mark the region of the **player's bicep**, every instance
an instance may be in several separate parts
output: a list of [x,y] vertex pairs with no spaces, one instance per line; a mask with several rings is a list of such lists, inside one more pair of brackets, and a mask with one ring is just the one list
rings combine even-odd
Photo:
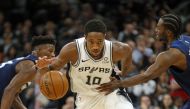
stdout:
[[154,64],[153,64],[149,67],[147,71],[153,74],[153,76],[157,77],[158,76],[162,73],[168,70],[168,68],[172,65],[174,65],[172,64],[176,61],[177,57],[169,51],[165,51],[167,52],[160,53],[157,57]]
[[164,52],[158,55],[158,56],[155,61],[155,64],[160,66],[161,67],[166,70],[167,68],[168,70],[168,66],[169,67],[175,62],[177,57],[173,55],[170,51],[165,51],[167,52]]
[[59,54],[56,58],[57,58],[55,62],[53,62],[53,64],[55,68],[56,70],[56,68],[60,69],[62,67],[67,63],[70,62],[72,55],[73,47],[74,43],[72,43],[74,42],[70,43],[64,46],[61,50]]
[[33,80],[35,76],[36,72],[36,70],[33,62],[31,61],[26,61],[21,63],[23,64],[18,66],[20,67],[18,71],[18,72],[13,78],[9,84],[6,88],[6,89],[11,90],[15,90],[13,91],[19,92],[20,88],[25,84],[28,82]]
[[128,45],[125,50],[125,54],[124,52],[125,55],[124,55],[122,60],[123,62],[124,67],[130,67],[131,64],[132,66],[132,50]]
[[122,51],[122,61],[121,59],[122,65],[122,71],[123,75],[122,73],[123,77],[125,75],[131,70],[132,66],[132,49],[127,45],[125,45]]

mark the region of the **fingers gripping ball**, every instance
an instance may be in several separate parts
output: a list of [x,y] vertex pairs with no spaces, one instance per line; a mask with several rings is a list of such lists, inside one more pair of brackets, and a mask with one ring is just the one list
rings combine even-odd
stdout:
[[42,78],[40,80],[40,90],[44,96],[45,96],[49,99],[53,100],[57,100],[57,99],[61,98],[67,93],[69,85],[68,81],[66,77],[67,76],[63,74],[59,71],[50,71],[48,72],[42,76]]

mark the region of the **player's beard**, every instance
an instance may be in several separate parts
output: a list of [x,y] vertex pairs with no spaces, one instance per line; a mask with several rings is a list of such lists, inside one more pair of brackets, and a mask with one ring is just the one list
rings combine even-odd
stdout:
[[162,41],[166,43],[168,42],[167,36],[165,35],[161,35],[163,36],[159,37],[159,41]]
[[161,41],[163,45],[162,51],[163,49],[164,51],[168,49],[168,41],[167,36],[163,33],[162,35],[158,36],[157,35],[157,40]]
[[163,42],[163,49],[164,51],[168,49],[168,40],[166,36],[163,36],[163,37],[158,40],[162,42]]

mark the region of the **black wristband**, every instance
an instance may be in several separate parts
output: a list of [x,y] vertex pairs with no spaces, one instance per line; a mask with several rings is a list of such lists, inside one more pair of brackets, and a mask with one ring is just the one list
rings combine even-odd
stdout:
[[49,71],[50,70],[54,70],[53,69],[51,65],[50,63],[48,66]]

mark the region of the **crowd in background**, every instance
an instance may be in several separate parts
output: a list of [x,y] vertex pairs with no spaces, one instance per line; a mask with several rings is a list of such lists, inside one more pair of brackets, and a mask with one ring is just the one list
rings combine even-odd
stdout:
[[[133,49],[132,57],[134,66],[133,71],[129,73],[128,77],[144,72],[147,67],[153,63],[157,54],[164,50],[167,46],[155,39],[154,31],[159,17],[167,13],[172,12],[176,13],[181,17],[184,24],[183,27],[183,34],[190,34],[190,21],[187,13],[189,9],[190,1],[168,0],[2,0],[0,3],[0,63],[21,56],[25,56],[31,53],[31,40],[33,36],[44,35],[48,35],[53,37],[57,40],[56,50],[56,54],[58,54],[61,47],[75,39],[83,36],[83,26],[88,20],[96,18],[104,21],[108,28],[106,39],[114,41],[120,41],[129,44]],[[189,98],[172,77],[169,72],[167,72],[162,74],[159,78],[131,87],[127,89],[136,109],[179,109],[183,104]],[[37,84],[33,84],[21,94],[24,104],[30,109],[74,109],[74,99],[73,94],[69,91],[65,97],[56,101],[52,101],[45,98],[40,92]],[[65,68],[62,72],[66,73]]]

